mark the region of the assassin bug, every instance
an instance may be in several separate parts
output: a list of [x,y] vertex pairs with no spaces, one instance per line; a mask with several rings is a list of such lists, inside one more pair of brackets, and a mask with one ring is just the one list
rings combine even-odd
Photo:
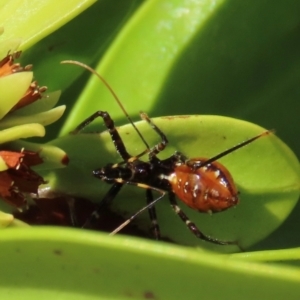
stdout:
[[[152,147],[150,147],[127,113],[122,104],[112,89],[107,83],[96,71],[81,63],[74,61],[63,61],[62,63],[76,64],[85,68],[100,78],[112,94],[129,121],[139,135],[146,147],[143,152],[135,156],[130,155],[127,151],[125,145],[116,128],[113,121],[108,113],[104,111],[97,111],[78,125],[72,133],[77,134],[97,118],[102,118],[117,152],[121,157],[123,161],[93,170],[93,175],[103,181],[112,185],[95,210],[82,227],[88,228],[99,216],[102,206],[110,203],[116,196],[125,184],[133,185],[145,189],[146,193],[147,204],[112,232],[113,235],[118,232],[144,211],[148,210],[152,226],[152,230],[156,239],[160,239],[160,230],[156,217],[155,204],[167,194],[172,208],[196,237],[209,242],[221,245],[236,245],[237,241],[224,241],[204,234],[197,227],[185,214],[177,204],[175,196],[191,208],[200,212],[214,213],[223,211],[238,204],[238,190],[228,170],[221,164],[217,160],[242,147],[246,146],[262,136],[268,135],[271,131],[266,131],[226,150],[211,158],[188,158],[178,151],[167,159],[158,159],[157,154],[165,149],[168,143],[167,137],[152,121],[144,112],[140,113],[141,118],[147,122],[162,140]],[[148,154],[148,161],[144,161],[139,158]],[[158,198],[153,198],[153,191],[159,194]]]

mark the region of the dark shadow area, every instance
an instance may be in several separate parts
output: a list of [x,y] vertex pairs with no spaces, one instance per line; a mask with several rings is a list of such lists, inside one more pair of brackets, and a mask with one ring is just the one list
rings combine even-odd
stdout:
[[243,119],[257,123],[267,128],[275,128],[278,133],[296,152],[300,154],[300,144],[295,136],[299,136],[300,60],[300,24],[299,20],[300,10],[300,3],[293,1],[282,3],[278,2],[271,6],[268,0],[250,2],[235,0],[224,4],[198,31],[194,38],[179,56],[177,62],[173,66],[153,109],[149,114],[153,116],[185,114],[210,114],[225,115]]

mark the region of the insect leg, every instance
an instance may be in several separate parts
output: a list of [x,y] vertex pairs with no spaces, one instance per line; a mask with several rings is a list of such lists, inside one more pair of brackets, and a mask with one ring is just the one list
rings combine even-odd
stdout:
[[[151,229],[155,239],[158,240],[161,238],[159,225],[157,219],[155,206],[151,205],[148,209],[150,219],[152,224]],[[146,192],[147,203],[148,205],[152,203],[153,201],[153,196],[152,191],[151,189],[147,189]]]
[[[132,221],[140,214],[146,210],[150,208],[155,205],[155,203],[162,199],[165,194],[165,191],[162,190],[148,185],[139,183],[131,182],[124,182],[127,184],[135,185],[135,186],[146,189],[148,190],[148,189],[156,191],[161,194],[160,195],[160,196],[155,199],[151,202],[150,202],[145,206],[138,211],[114,230],[114,231],[111,232],[110,235],[113,235],[117,233],[125,227]],[[120,182],[122,181],[117,181]]]
[[99,213],[104,205],[105,205],[112,201],[116,196],[119,192],[120,190],[123,186],[123,184],[117,182],[112,185],[112,186],[101,201],[97,206],[96,211],[95,209],[83,225],[82,228],[89,228],[98,218],[99,220]]
[[149,150],[149,155],[150,159],[154,156],[155,156],[160,152],[164,150],[168,143],[168,140],[166,136],[152,121],[145,112],[141,112],[140,115],[142,119],[148,122],[148,123],[153,129],[161,138],[161,142],[160,142],[150,149]]
[[107,128],[113,142],[116,150],[122,158],[126,161],[132,156],[127,152],[127,151],[123,141],[120,136],[116,128],[115,127],[114,122],[111,118],[109,114],[109,113],[102,111],[97,111],[86,119],[81,123],[70,133],[75,134],[76,134],[83,130],[86,127],[97,118],[100,117],[103,119],[104,123]]
[[209,242],[220,245],[237,245],[237,242],[233,241],[224,241],[208,236],[201,232],[193,222],[189,220],[189,219],[177,204],[174,193],[170,192],[169,193],[169,198],[171,206],[175,212],[181,219],[186,225],[193,234],[197,237],[208,242]]

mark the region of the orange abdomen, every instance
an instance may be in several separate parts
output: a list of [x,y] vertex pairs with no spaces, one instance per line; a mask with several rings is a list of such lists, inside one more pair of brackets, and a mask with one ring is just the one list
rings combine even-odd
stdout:
[[[238,204],[238,192],[233,180],[229,172],[224,166],[217,162],[213,162],[205,166],[195,169],[186,164],[175,167],[174,172],[170,175],[169,179],[173,192],[184,202],[190,207],[201,212],[220,212]],[[189,163],[202,161],[202,162],[207,159],[197,158],[195,159],[189,160]]]

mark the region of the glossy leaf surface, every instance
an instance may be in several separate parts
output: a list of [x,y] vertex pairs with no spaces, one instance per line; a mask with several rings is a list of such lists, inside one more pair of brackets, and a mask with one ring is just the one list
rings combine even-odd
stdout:
[[[294,155],[277,137],[271,135],[260,139],[245,147],[228,155],[220,160],[230,171],[239,189],[241,201],[237,208],[211,216],[192,211],[183,205],[182,207],[193,221],[206,233],[224,240],[238,240],[241,246],[245,248],[263,238],[278,226],[286,218],[298,199],[300,186],[300,173],[298,161]],[[169,140],[169,146],[158,156],[162,158],[169,157],[177,150],[191,157],[211,157],[265,130],[253,124],[234,119],[215,116],[179,116],[175,117],[156,118],[152,119],[166,135]],[[109,189],[109,185],[98,180],[92,176],[92,170],[102,167],[109,163],[115,163],[121,161],[116,152],[108,134],[86,133],[88,134],[68,135],[50,143],[61,148],[69,155],[70,163],[68,167],[46,176],[52,189],[73,196],[100,201],[103,196]],[[184,244],[197,245],[199,241],[186,229],[184,224],[172,211],[166,198],[157,205],[159,221],[165,238]],[[144,191],[132,186],[126,186],[114,202],[117,211],[124,215],[129,216],[145,205]],[[128,151],[133,155],[142,152],[145,148],[130,124],[118,129],[123,138]],[[138,122],[138,127],[150,145],[155,145],[160,139],[146,122]],[[137,220],[138,226],[149,228],[149,220],[146,212],[143,220]],[[212,246],[221,251],[227,251],[230,247]],[[200,242],[203,247],[212,247],[207,242]]]
[[[299,294],[300,274],[299,270],[292,268],[245,262],[238,260],[234,261],[225,256],[218,256],[186,248],[146,241],[125,237],[110,237],[80,230],[45,228],[13,229],[2,232],[0,237],[2,265],[5,272],[0,273],[1,284],[0,291],[1,295],[10,295],[10,299],[18,299],[21,292],[23,299],[53,299],[54,297],[64,299],[153,299],[182,299],[183,293],[187,299],[200,299],[204,294],[206,299],[230,299],[238,292],[239,298],[248,299],[271,297],[273,299],[282,299],[288,294],[289,299],[298,299]],[[170,274],[174,275],[170,281]]]
[[[152,117],[156,116],[186,114],[203,114],[226,115],[247,120],[268,128],[275,128],[282,138],[300,155],[300,144],[297,138],[300,134],[299,126],[300,66],[299,54],[300,45],[298,21],[300,2],[293,0],[283,2],[266,0],[260,1],[221,0],[213,1],[152,0],[147,2],[129,21],[102,60],[97,69],[102,76],[108,81],[133,117],[137,116],[140,110],[146,111]],[[107,89],[94,77],[76,105],[62,132],[66,134],[85,118],[98,109],[114,112],[114,119],[125,119],[122,113],[117,107]],[[63,66],[74,71],[79,67]]]

